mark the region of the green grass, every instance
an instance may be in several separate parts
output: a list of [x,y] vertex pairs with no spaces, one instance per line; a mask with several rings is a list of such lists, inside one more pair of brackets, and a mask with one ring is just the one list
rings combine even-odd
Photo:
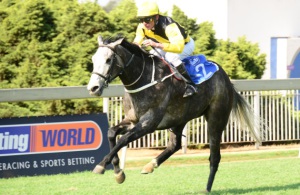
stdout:
[[[280,151],[263,152],[259,152],[253,153],[254,152],[236,153],[229,153],[221,154],[222,156],[221,162],[246,161],[249,160],[261,160],[266,159],[283,158],[294,157],[298,155],[299,151],[297,150],[286,150],[282,151],[278,150]],[[209,162],[208,160],[209,154],[203,154],[205,155],[194,157],[196,156],[190,157],[192,156],[184,156],[178,157],[174,156],[169,159],[162,164],[165,165],[174,165],[201,164],[208,164]],[[150,161],[151,161],[151,158],[145,159],[145,158],[141,160],[132,160],[126,161],[126,168],[140,168],[142,167]]]
[[[147,160],[127,161],[125,170],[126,178],[124,184],[117,184],[114,179],[113,171],[109,170],[103,175],[97,175],[90,172],[86,172],[45,176],[24,177],[5,179],[0,179],[0,194],[77,194],[122,195],[162,195],[199,194],[205,187],[209,172],[207,157],[174,157],[168,160],[151,174],[145,175],[140,174],[140,168],[151,159]],[[300,159],[297,150],[286,151],[257,153],[237,154],[224,154],[217,174],[211,194],[265,194],[292,194],[290,195],[300,194]],[[137,163],[137,168],[133,168],[136,164],[132,163]]]

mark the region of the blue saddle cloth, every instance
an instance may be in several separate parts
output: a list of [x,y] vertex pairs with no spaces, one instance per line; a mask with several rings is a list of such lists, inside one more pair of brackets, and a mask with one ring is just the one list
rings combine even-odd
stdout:
[[192,80],[195,84],[199,84],[207,80],[212,77],[215,72],[219,70],[219,68],[215,63],[208,61],[207,61],[205,56],[200,54],[201,55],[190,56],[182,60],[185,63],[186,69],[188,72]]

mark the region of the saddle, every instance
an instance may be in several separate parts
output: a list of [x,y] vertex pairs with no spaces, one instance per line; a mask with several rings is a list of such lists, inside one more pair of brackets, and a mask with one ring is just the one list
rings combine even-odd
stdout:
[[200,84],[205,81],[209,79],[213,76],[213,74],[219,70],[219,66],[215,63],[211,61],[206,60],[206,58],[204,55],[200,54],[199,55],[191,56],[188,57],[182,60],[183,61],[190,76],[192,80],[195,84]]
[[[209,79],[213,76],[213,74],[219,70],[219,68],[217,64],[211,61],[207,61],[205,56],[201,54],[198,55],[190,56],[182,60],[184,62],[186,69],[190,76],[192,80],[196,85],[201,83]],[[174,77],[179,80],[183,80],[186,81],[186,79],[180,74],[174,66],[162,59],[169,67],[171,71],[171,72],[175,72]]]

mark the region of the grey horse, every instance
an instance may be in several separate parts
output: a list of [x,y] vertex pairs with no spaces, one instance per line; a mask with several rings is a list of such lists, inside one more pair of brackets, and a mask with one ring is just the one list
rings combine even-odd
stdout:
[[[125,87],[124,104],[125,118],[117,125],[108,129],[108,138],[110,147],[110,151],[95,168],[92,172],[103,174],[108,164],[112,163],[117,183],[123,183],[125,179],[125,174],[119,165],[118,151],[129,143],[157,130],[171,129],[168,146],[160,155],[144,166],[142,173],[150,173],[181,148],[181,139],[183,129],[188,121],[203,115],[207,121],[209,136],[210,155],[209,159],[210,165],[210,171],[206,191],[210,193],[221,157],[220,150],[220,145],[222,133],[226,126],[231,112],[239,120],[242,125],[248,126],[248,128],[256,140],[260,142],[260,137],[256,132],[253,112],[251,108],[244,98],[236,91],[225,71],[219,65],[219,70],[208,80],[197,86],[198,92],[192,96],[185,98],[182,97],[184,93],[186,83],[182,80],[178,79],[170,67],[159,57],[150,55],[138,46],[129,42],[124,37],[115,37],[105,40],[99,35],[98,40],[99,46],[92,58],[93,64],[93,71],[87,89],[91,95],[101,96],[104,88],[113,80],[118,76]],[[116,135],[123,135],[117,142]]]

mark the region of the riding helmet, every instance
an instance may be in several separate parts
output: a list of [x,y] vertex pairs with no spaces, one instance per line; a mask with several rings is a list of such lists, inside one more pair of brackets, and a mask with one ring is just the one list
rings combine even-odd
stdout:
[[138,8],[137,17],[142,17],[140,18],[144,17],[151,16],[159,14],[159,10],[158,5],[154,2],[143,2]]

